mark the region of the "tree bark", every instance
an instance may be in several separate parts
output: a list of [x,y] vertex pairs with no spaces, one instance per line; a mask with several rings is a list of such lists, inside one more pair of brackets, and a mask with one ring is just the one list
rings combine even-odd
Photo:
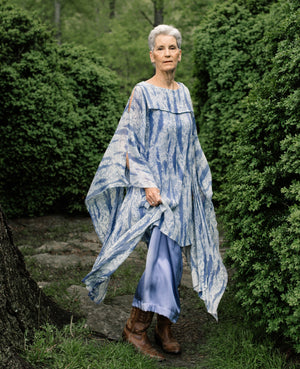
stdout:
[[54,0],[54,20],[56,32],[56,36],[55,37],[59,45],[61,45],[61,5],[60,0]]
[[110,0],[109,3],[109,7],[110,11],[109,18],[112,19],[115,17],[115,12],[116,0]]
[[29,364],[24,362],[18,355],[24,348],[24,336],[25,332],[29,340],[33,337],[34,331],[47,322],[60,327],[70,322],[71,317],[71,313],[62,309],[48,297],[42,291],[31,277],[26,269],[23,256],[17,247],[14,245],[11,231],[0,205],[0,318],[0,368],[32,368]]
[[154,5],[154,27],[159,26],[157,25],[163,24],[164,18],[164,0],[152,0]]

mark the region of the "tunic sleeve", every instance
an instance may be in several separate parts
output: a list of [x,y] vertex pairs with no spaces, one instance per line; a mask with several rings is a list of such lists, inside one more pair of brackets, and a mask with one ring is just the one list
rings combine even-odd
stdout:
[[[108,238],[115,222],[116,218],[124,197],[124,189],[127,187],[137,187],[142,188],[153,187],[157,187],[150,169],[147,163],[146,154],[147,112],[146,102],[139,86],[136,86],[132,96],[125,109],[120,120],[116,131],[107,149],[97,170],[87,195],[86,200],[86,205],[92,219],[97,234],[102,244]],[[130,171],[126,166],[126,153],[128,153]]]
[[146,100],[140,87],[137,85],[133,92],[129,111],[128,134],[128,140],[129,172],[130,186],[142,188],[154,187],[158,187],[154,179],[148,164],[148,151],[149,149],[147,140],[148,132],[148,110]]
[[124,195],[124,188],[129,185],[128,174],[126,170],[126,159],[128,128],[128,115],[125,109],[115,133],[102,159],[96,172],[88,192],[85,202],[95,228],[95,230],[101,242],[104,243],[115,220]]

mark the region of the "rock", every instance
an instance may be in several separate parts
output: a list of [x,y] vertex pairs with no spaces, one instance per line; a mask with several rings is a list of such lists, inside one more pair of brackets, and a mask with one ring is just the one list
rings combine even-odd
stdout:
[[69,243],[70,244],[75,246],[81,249],[95,252],[95,253],[97,256],[101,249],[101,245],[99,241],[98,243],[84,241],[78,240],[70,240]]
[[38,248],[37,249],[38,252],[43,252],[58,251],[62,251],[68,247],[68,243],[67,242],[63,242],[51,241],[49,242],[44,244]]
[[84,233],[80,236],[88,241],[95,243],[100,243],[99,239],[96,233],[94,232],[90,232],[92,233]]
[[23,245],[18,246],[18,248],[21,252],[25,252],[23,251],[34,248],[30,245],[25,244]]
[[81,310],[87,318],[87,324],[90,329],[111,340],[121,340],[121,337],[124,326],[130,314],[133,297],[132,295],[118,296],[111,299],[107,302],[105,300],[98,305],[89,298],[87,289],[84,287],[73,285],[67,289],[68,293],[78,296],[80,303],[80,308]]
[[37,283],[40,289],[41,287],[41,289],[45,287],[46,287],[51,284],[51,282],[47,282],[41,281],[42,282],[37,282]]
[[81,256],[73,254],[67,255],[51,255],[47,253],[42,253],[44,254],[39,254],[31,256],[28,256],[29,259],[33,259],[37,262],[45,266],[50,267],[55,269],[59,268],[63,268],[67,269],[69,267],[75,266],[79,264],[93,267],[91,266],[93,265],[95,261],[95,257],[93,256]]

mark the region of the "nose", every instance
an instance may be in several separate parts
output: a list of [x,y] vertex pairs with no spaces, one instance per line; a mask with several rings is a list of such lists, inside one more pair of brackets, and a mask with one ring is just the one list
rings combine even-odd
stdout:
[[165,50],[165,56],[168,56],[166,57],[170,56],[170,51],[167,47]]

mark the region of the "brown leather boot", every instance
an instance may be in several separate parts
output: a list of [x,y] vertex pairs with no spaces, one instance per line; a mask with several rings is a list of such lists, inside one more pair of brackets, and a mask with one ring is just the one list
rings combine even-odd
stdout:
[[139,309],[135,307],[132,307],[130,318],[128,319],[122,335],[124,341],[126,341],[130,343],[143,354],[150,357],[161,361],[165,360],[164,356],[155,350],[152,346],[147,335],[146,331],[150,325],[153,317],[153,312],[146,312]]
[[165,352],[175,354],[179,354],[181,353],[181,349],[180,345],[177,341],[173,336],[172,334],[171,327],[172,322],[167,318],[161,315],[157,314],[157,324],[155,330],[155,338],[157,343],[162,347]]

